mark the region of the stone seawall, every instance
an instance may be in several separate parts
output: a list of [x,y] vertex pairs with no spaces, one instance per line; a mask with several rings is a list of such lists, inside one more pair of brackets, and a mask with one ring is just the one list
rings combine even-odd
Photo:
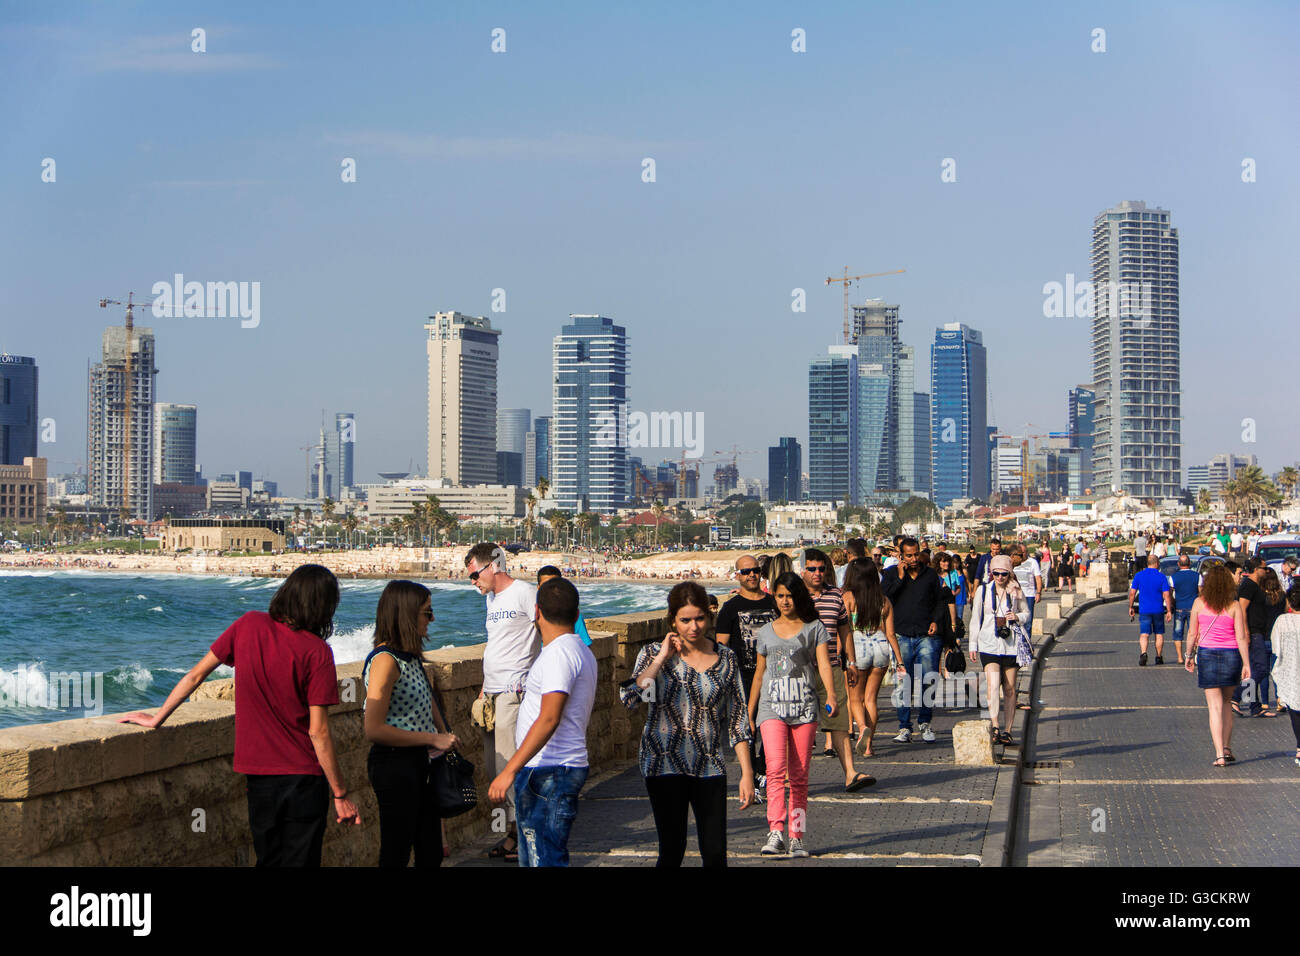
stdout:
[[[234,725],[233,680],[208,681],[160,728],[152,730],[115,722],[117,715],[0,729],[0,859],[9,866],[163,866],[186,865],[245,866],[255,862],[248,825],[244,777],[232,772]],[[645,710],[630,712],[619,702],[618,684],[627,678],[641,646],[665,633],[663,611],[588,620],[598,666],[598,688],[587,736],[592,769],[636,756]],[[324,865],[375,866],[379,849],[378,810],[365,772],[369,744],[364,737],[361,663],[339,665],[340,704],[330,710],[330,725],[342,774],[361,813],[361,826],[340,826],[330,817],[323,846]],[[483,837],[492,826],[480,732],[469,721],[470,706],[482,683],[482,644],[425,653],[426,671],[440,690],[453,732],[466,742],[463,750],[475,762],[480,801],[476,810],[446,822],[448,842],[454,849]]]

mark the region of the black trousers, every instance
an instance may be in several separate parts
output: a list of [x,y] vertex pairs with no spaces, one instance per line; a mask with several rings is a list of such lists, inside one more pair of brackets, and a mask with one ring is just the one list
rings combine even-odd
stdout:
[[321,863],[321,850],[330,802],[328,783],[323,775],[308,774],[304,775],[251,775],[247,776],[248,812],[258,867],[319,867]]
[[[755,785],[758,786],[758,778],[766,773],[766,768],[761,735],[756,733],[750,742],[750,750],[752,770],[755,778]],[[745,695],[746,707],[751,692],[755,671],[741,667],[740,672]]]
[[443,859],[440,818],[437,814],[428,778],[428,757],[426,747],[393,747],[373,745],[367,759],[368,777],[376,795],[380,819],[380,852],[378,865],[382,868],[407,868],[414,848],[415,867],[439,867]]
[[727,780],[723,776],[704,778],[674,775],[645,778],[659,839],[659,855],[656,867],[676,868],[681,866],[686,849],[688,828],[688,809],[694,812],[701,856],[705,868],[726,867],[726,804]]

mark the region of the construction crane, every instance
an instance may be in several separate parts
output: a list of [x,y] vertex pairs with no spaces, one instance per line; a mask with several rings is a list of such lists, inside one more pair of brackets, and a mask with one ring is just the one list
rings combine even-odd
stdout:
[[[1069,432],[1049,432],[1047,433],[1029,433],[1019,436],[1004,434],[994,434],[988,437],[995,440],[1020,438],[1021,449],[1020,468],[1010,473],[1020,478],[1022,494],[1022,506],[1028,507],[1029,485],[1028,477],[1032,474],[1027,468],[1029,454],[1028,451],[1029,439],[1058,438],[1069,438]],[[1068,474],[1068,470],[1064,472],[1057,470],[1046,470],[1044,474]],[[996,475],[991,475],[992,481],[996,485]],[[1024,427],[1032,427],[1034,423],[1026,423]]]
[[849,276],[847,266],[844,266],[844,277],[829,277],[825,280],[825,284],[842,283],[843,299],[843,337],[845,345],[850,343],[850,337],[849,288],[851,284],[862,279],[905,273],[904,269],[875,273]]
[[131,510],[130,495],[130,464],[132,444],[132,426],[133,396],[134,388],[132,355],[133,313],[134,307],[152,308],[153,303],[133,303],[133,292],[129,292],[127,302],[105,298],[99,299],[99,306],[104,309],[111,305],[126,305],[124,355],[125,359],[124,380],[125,386],[122,477],[123,485],[123,506],[130,514]]

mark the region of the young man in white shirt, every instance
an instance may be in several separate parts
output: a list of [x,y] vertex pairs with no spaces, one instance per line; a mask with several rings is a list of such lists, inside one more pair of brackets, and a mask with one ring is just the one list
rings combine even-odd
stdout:
[[[524,693],[527,674],[541,647],[536,625],[536,587],[529,582],[513,579],[507,572],[507,553],[495,543],[483,542],[473,546],[465,556],[465,565],[470,580],[486,598],[487,645],[483,657],[483,684],[480,697],[490,699],[495,709],[494,730],[485,732],[484,759],[489,777],[494,776],[514,755],[517,718]],[[507,800],[508,834],[487,853],[490,857],[515,863],[518,852],[514,800],[511,794]]]
[[517,750],[488,789],[491,802],[501,804],[513,788],[518,816],[520,866],[569,866],[567,842],[578,807],[578,795],[588,776],[587,731],[597,683],[597,663],[590,649],[574,634],[579,604],[577,589],[567,579],[550,579],[537,589],[536,618],[543,646],[530,671],[516,729]]

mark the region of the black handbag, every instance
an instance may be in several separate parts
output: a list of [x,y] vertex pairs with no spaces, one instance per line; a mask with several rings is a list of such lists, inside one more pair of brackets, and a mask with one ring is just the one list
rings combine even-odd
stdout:
[[957,674],[964,673],[967,667],[967,660],[965,654],[961,651],[959,647],[955,647],[946,653],[944,660],[944,666],[946,671],[950,674]]
[[450,818],[474,809],[478,801],[478,794],[473,780],[474,765],[455,749],[429,761],[428,776],[432,799],[441,818]]

